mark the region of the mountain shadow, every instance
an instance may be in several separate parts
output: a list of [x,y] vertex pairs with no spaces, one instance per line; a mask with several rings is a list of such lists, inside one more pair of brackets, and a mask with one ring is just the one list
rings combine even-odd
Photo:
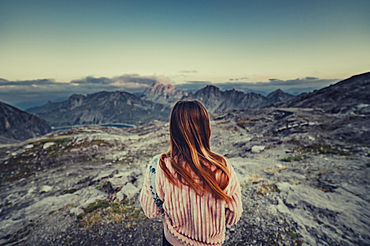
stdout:
[[51,132],[51,128],[48,123],[44,120],[36,116],[20,110],[10,105],[0,102],[0,135],[1,137],[0,142],[4,143],[13,142],[6,139],[20,140],[24,140],[35,137],[41,136]]

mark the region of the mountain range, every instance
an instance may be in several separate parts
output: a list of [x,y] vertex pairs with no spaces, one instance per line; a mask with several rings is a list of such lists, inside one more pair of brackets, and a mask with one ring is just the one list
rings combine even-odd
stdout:
[[246,94],[240,91],[234,90],[221,91],[217,86],[209,85],[199,90],[195,93],[188,93],[171,85],[164,85],[157,82],[146,89],[143,94],[138,96],[125,92],[99,92],[85,96],[81,95],[72,95],[67,101],[54,103],[49,101],[46,105],[32,108],[26,110],[27,112],[32,113],[46,120],[51,125],[55,127],[76,125],[93,124],[121,123],[139,125],[154,120],[158,120],[167,121],[172,107],[178,100],[195,99],[203,103],[210,113],[235,109],[260,108],[278,102],[283,102],[295,97],[280,90],[273,92],[266,97],[262,95],[254,93],[250,93]]
[[267,97],[253,92],[247,94],[243,92],[235,90],[236,89],[230,90],[222,91],[217,87],[212,85],[208,85],[194,93],[190,93],[182,99],[194,99],[198,100],[204,104],[207,109],[210,113],[227,111],[233,109],[239,110],[240,109],[260,108],[279,102],[284,102],[290,100],[295,97],[280,90],[277,90],[269,94]]
[[48,121],[51,126],[66,126],[90,124],[118,123],[133,124],[142,124],[154,120],[167,120],[170,110],[166,105],[156,103],[141,99],[138,96],[125,92],[118,91],[114,92],[109,92],[103,91],[84,96],[75,94],[70,97],[67,101],[54,103],[49,101],[46,105],[38,107],[31,108],[25,111],[34,114]]
[[[1,137],[21,140],[44,134],[50,131],[50,125],[54,127],[93,124],[125,124],[140,125],[154,120],[167,121],[172,107],[178,100],[195,99],[203,103],[211,114],[231,110],[241,110],[271,106],[283,108],[291,107],[310,108],[319,108],[328,113],[346,113],[350,112],[366,114],[370,113],[370,73],[365,73],[352,77],[316,91],[296,96],[291,95],[280,90],[275,91],[266,96],[252,92],[247,94],[236,89],[221,91],[217,86],[209,85],[193,93],[188,93],[171,85],[164,85],[157,82],[153,84],[144,91],[142,95],[135,95],[122,91],[108,92],[104,91],[86,95],[73,94],[68,100],[61,102],[49,102],[45,105],[25,110],[32,115],[5,104],[1,104]],[[47,122],[37,118],[39,117]]]

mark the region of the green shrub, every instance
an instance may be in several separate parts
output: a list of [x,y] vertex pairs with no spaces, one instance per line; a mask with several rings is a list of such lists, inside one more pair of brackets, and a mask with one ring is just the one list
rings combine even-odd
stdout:
[[52,155],[57,152],[56,151],[56,150],[53,150],[49,152],[48,155]]
[[110,205],[109,204],[107,201],[103,200],[97,200],[97,201],[91,204],[90,204],[84,209],[85,213],[90,213],[98,209],[99,208],[106,208]]

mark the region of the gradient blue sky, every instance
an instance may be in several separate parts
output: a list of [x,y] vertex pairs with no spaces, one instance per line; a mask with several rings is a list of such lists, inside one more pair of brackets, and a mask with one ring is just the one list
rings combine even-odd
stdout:
[[271,79],[290,80],[298,78],[313,77],[324,79],[341,79],[370,70],[370,0],[360,0],[280,1],[276,0],[262,1],[133,1],[75,1],[0,0],[0,78],[10,81],[36,80],[46,78],[61,82],[84,79],[86,76],[114,78],[118,76],[132,74],[155,77],[162,81],[174,84],[190,84],[197,81],[216,83],[234,82],[243,83],[267,82]]

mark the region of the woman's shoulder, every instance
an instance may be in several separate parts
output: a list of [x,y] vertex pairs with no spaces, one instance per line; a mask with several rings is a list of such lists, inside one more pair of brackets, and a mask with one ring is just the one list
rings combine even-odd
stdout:
[[152,157],[151,161],[149,162],[158,162],[160,159],[168,157],[167,156],[167,154],[165,153],[161,153],[159,154],[158,154]]
[[169,158],[167,153],[160,153],[162,154],[158,154],[154,156],[153,156],[149,164],[151,166],[157,166],[158,164],[158,168],[161,160],[162,160],[166,166],[167,167],[168,167],[167,163],[168,163]]
[[153,156],[150,162],[152,163],[150,164],[154,163],[157,163],[159,160],[162,154],[158,154],[154,156]]

